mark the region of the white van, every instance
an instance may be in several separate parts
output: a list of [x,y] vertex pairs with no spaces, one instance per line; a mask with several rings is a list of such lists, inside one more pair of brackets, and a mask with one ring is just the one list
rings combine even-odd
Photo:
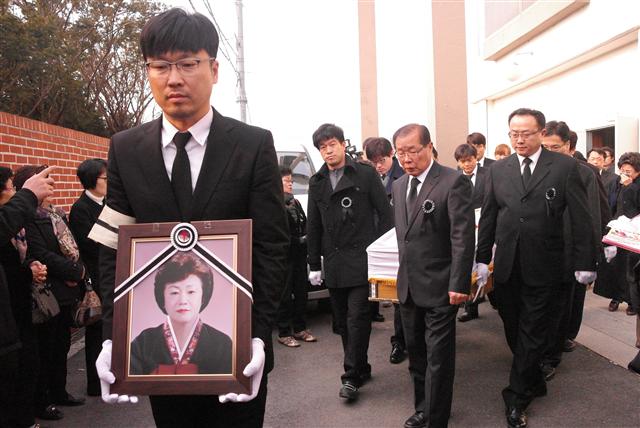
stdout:
[[[293,193],[296,199],[298,199],[306,213],[308,200],[308,186],[310,177],[317,172],[324,162],[317,149],[311,145],[307,146],[301,143],[276,143],[276,149],[279,165],[287,166],[292,170],[293,188]],[[309,285],[308,300],[322,299],[330,297],[328,291],[324,285],[317,287]]]

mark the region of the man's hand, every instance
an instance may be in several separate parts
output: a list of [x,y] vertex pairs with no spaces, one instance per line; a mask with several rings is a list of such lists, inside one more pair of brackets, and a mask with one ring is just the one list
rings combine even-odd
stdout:
[[40,284],[45,283],[47,276],[47,267],[38,261],[32,261],[29,265],[32,275],[33,282]]
[[39,204],[47,197],[51,196],[53,192],[54,179],[49,176],[51,172],[55,167],[48,167],[39,173],[32,176],[24,183],[23,188],[29,189],[31,191],[36,195]]
[[259,391],[261,381],[263,373],[266,358],[264,350],[265,344],[260,338],[252,338],[252,359],[243,371],[244,376],[251,377],[251,395],[231,393],[219,395],[219,403],[234,402],[246,402],[250,401],[256,397]]
[[477,263],[476,267],[477,279],[477,283],[479,287],[484,286],[488,282],[489,274],[490,274],[488,265],[483,263]]
[[310,271],[308,279],[312,286],[317,286],[321,285],[322,281],[321,275],[321,271]]
[[469,296],[468,294],[465,294],[454,292],[449,291],[448,294],[449,294],[450,304],[453,305],[458,305],[464,303],[468,300]]
[[597,276],[596,272],[590,271],[576,271],[574,275],[577,282],[587,285],[595,281],[597,277]]
[[604,251],[605,259],[607,263],[610,263],[612,259],[616,257],[617,253],[617,247],[615,246],[606,246],[605,248],[604,246]]
[[112,340],[105,340],[102,345],[102,349],[96,361],[96,365],[97,373],[100,379],[101,389],[101,393],[103,401],[109,404],[122,403],[130,402],[134,404],[138,402],[138,398],[135,396],[112,394],[110,392],[110,385],[115,382],[115,375],[111,372]]

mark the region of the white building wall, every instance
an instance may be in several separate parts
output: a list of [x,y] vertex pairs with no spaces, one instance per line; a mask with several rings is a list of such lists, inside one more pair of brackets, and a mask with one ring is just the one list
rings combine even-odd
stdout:
[[[640,2],[620,0],[592,0],[588,5],[495,62],[484,61],[481,46],[484,39],[483,25],[467,23],[468,47],[477,46],[476,50],[468,49],[469,77],[469,130],[486,129],[490,154],[499,143],[507,143],[507,116],[517,107],[531,107],[543,111],[548,120],[565,120],[579,135],[578,149],[584,151],[587,130],[607,126],[614,126],[618,117],[635,118],[636,125],[640,114],[640,52],[637,35],[640,27]],[[596,48],[616,45],[611,41],[626,33],[627,44],[580,64],[577,59],[586,57]],[[467,0],[467,15],[473,15],[475,20],[485,20],[477,0]],[[616,141],[616,155],[621,154],[620,146],[638,148],[640,143],[636,129],[634,141]],[[553,74],[564,65],[570,68],[558,74]],[[528,85],[541,77],[541,82]]]

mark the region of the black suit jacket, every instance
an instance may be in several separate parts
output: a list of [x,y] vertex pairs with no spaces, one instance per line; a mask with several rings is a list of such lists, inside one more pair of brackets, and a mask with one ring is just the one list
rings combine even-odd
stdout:
[[[393,226],[391,209],[381,181],[376,171],[368,165],[356,162],[347,157],[343,175],[334,191],[331,186],[328,167],[324,164],[319,171],[311,177],[309,184],[308,215],[308,258],[310,269],[314,271],[321,271],[321,255],[324,259],[325,284],[330,288],[336,288],[360,286],[368,284],[367,254],[365,248]],[[348,209],[342,206],[352,204]]]
[[[192,221],[207,220],[252,219],[252,281],[253,287],[252,336],[261,338],[266,345],[266,371],[273,367],[273,353],[271,345],[271,332],[283,288],[289,240],[288,226],[283,200],[283,192],[272,135],[269,131],[221,116],[215,109],[201,169],[193,195]],[[134,218],[139,223],[180,221],[180,213],[164,163],[161,151],[161,118],[114,135],[110,144],[108,160],[109,185],[106,205],[115,211]],[[103,301],[103,338],[110,338],[112,334],[112,310],[116,251],[102,245],[100,253],[100,278]]]
[[485,157],[484,158],[483,168],[488,168],[493,164],[497,161],[496,160]]
[[[487,176],[485,168],[481,167],[477,167],[475,174],[476,174],[475,181],[475,185],[473,185],[472,201],[472,205],[473,209],[480,208],[482,207],[483,200],[485,192],[485,180]],[[462,170],[458,170],[463,176]],[[469,176],[464,176],[471,180]]]
[[102,210],[102,205],[95,202],[83,191],[70,210],[69,219],[69,223],[79,248],[82,259],[86,266],[88,275],[91,279],[93,288],[99,293],[100,288],[99,283],[99,272],[98,267],[99,247],[98,243],[88,238],[88,235],[99,216]]
[[405,174],[405,171],[404,171],[396,157],[393,157],[392,161],[393,163],[391,168],[388,173],[389,179],[385,187],[386,193],[390,199],[392,195],[393,183]]
[[512,271],[515,256],[519,253],[522,276],[530,285],[545,285],[561,282],[564,268],[564,228],[563,215],[566,209],[570,215],[573,240],[571,254],[574,261],[574,270],[595,271],[595,259],[592,226],[585,188],[579,174],[577,161],[570,157],[543,149],[526,190],[523,185],[518,156],[514,154],[497,162],[488,170],[487,187],[479,227],[477,255],[476,260],[480,263],[490,263],[493,245],[496,244],[494,263],[494,275],[497,282],[506,284]]
[[[434,161],[417,197],[417,208],[407,222],[406,207],[407,189],[411,176],[405,175],[394,183],[393,192],[393,207],[399,252],[399,268],[397,280],[398,295],[400,302],[405,303],[409,294],[417,306],[426,307],[444,306],[449,304],[448,292],[469,293],[474,251],[474,238],[475,224],[472,206],[472,187],[469,179],[455,171]],[[433,212],[425,214],[421,206],[428,200],[433,203]]]

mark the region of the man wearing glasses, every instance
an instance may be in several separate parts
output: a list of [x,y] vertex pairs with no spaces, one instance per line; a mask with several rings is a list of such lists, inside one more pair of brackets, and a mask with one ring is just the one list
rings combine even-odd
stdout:
[[[161,118],[112,136],[110,145],[107,176],[109,180],[106,204],[90,237],[102,244],[100,255],[100,272],[103,303],[103,337],[110,340],[112,332],[113,295],[118,226],[122,224],[210,220],[253,219],[252,275],[253,279],[252,331],[252,359],[248,366],[239,369],[252,380],[252,393],[215,396],[150,396],[156,426],[213,426],[223,421],[245,427],[262,426],[266,397],[267,374],[273,367],[271,333],[284,283],[289,237],[280,176],[271,132],[224,117],[210,106],[212,88],[218,79],[218,35],[211,21],[201,14],[193,14],[174,8],[151,18],[142,29],[140,44],[153,97],[164,113]],[[103,400],[109,402],[137,401],[137,398],[110,394],[110,385],[116,380],[110,370],[111,341],[106,339],[96,365],[101,382]]]
[[470,285],[474,246],[474,212],[472,208],[472,188],[470,180],[456,171],[441,165],[433,160],[433,146],[427,126],[410,123],[396,131],[393,138],[397,156],[406,174],[393,184],[393,207],[399,253],[399,265],[397,285],[402,321],[409,358],[409,369],[414,385],[414,413],[404,423],[404,428],[446,427],[450,416],[455,368],[455,346],[456,316],[458,305],[467,301]]
[[[487,283],[488,267],[495,243],[494,270],[494,291],[499,313],[504,323],[505,335],[513,356],[509,385],[502,391],[508,427],[527,427],[526,408],[535,397],[546,395],[547,390],[544,376],[540,366],[545,349],[552,297],[564,281],[565,257],[571,257],[574,276],[580,284],[588,284],[595,279],[595,256],[591,218],[585,188],[579,174],[577,161],[571,157],[545,150],[541,146],[545,131],[545,116],[539,111],[523,108],[511,113],[508,120],[510,140],[516,153],[489,168],[480,222],[476,257],[479,283]],[[569,213],[572,242],[565,243],[563,215]],[[571,246],[565,256],[565,245]]]

